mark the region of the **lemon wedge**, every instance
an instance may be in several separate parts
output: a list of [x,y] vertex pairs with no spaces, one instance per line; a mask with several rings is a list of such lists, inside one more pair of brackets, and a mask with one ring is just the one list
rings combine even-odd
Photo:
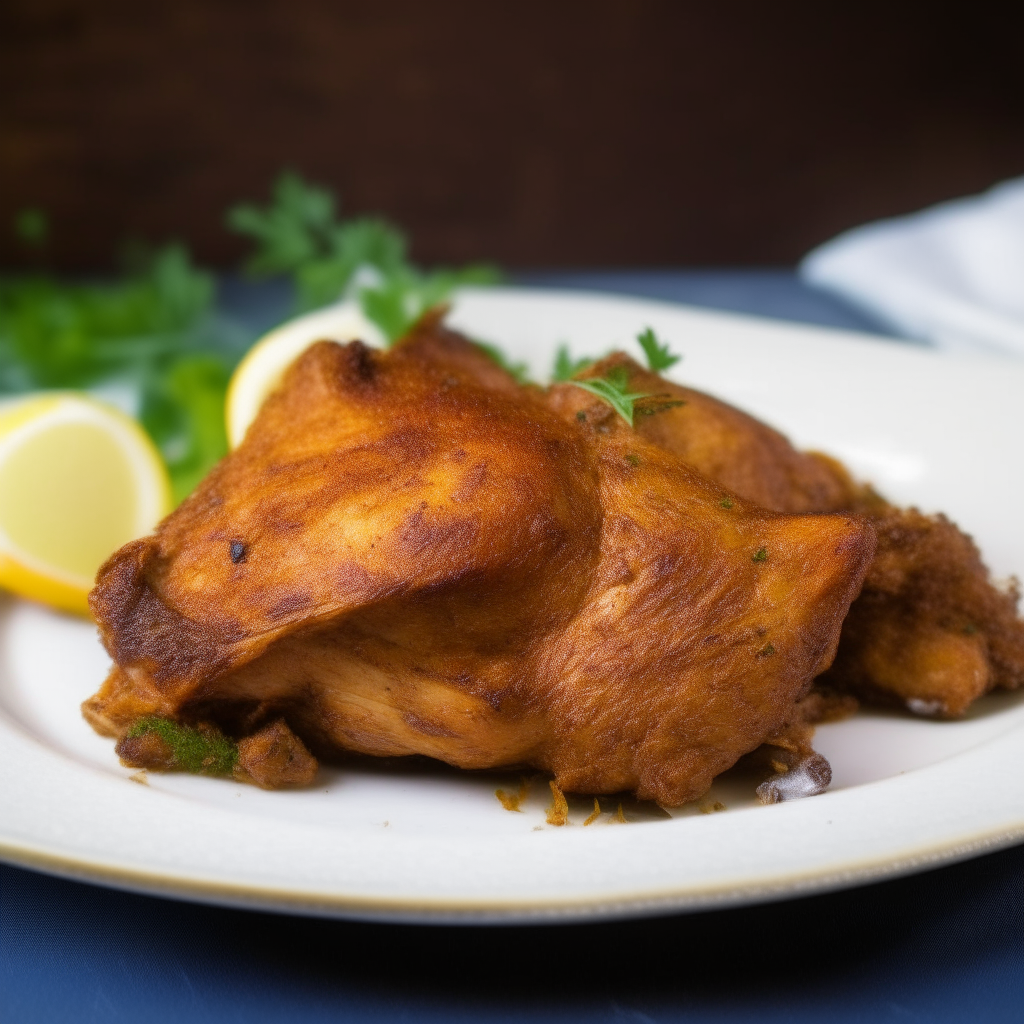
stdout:
[[318,340],[326,339],[345,343],[357,339],[378,347],[385,342],[383,332],[365,316],[356,302],[343,302],[294,319],[268,333],[253,346],[236,369],[228,387],[225,410],[227,437],[231,448],[238,447],[264,401],[280,382],[288,366],[307,348]]
[[50,393],[0,404],[0,586],[17,594],[68,611],[88,614],[87,596],[98,568],[119,546],[150,531],[172,506],[168,474],[156,448],[134,419],[89,397],[72,393]]

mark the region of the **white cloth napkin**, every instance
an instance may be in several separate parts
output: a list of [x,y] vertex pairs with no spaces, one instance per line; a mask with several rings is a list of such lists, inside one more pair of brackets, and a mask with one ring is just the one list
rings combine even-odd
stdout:
[[870,224],[845,233],[812,251],[800,264],[800,275],[805,282],[836,294],[900,333],[950,349],[997,352],[1024,356],[1024,177],[998,185],[980,196],[944,203],[912,215]]

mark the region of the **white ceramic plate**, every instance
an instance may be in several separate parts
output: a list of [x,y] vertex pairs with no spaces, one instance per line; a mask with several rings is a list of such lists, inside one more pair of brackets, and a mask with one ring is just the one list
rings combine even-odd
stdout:
[[[627,805],[623,825],[607,812],[588,828],[581,825],[592,807],[574,803],[568,828],[545,825],[546,786],[535,784],[521,814],[504,811],[493,791],[517,787],[517,778],[382,763],[323,770],[315,790],[270,793],[224,780],[151,774],[142,786],[118,763],[110,742],[91,733],[77,709],[104,677],[108,661],[89,625],[11,599],[0,603],[0,856],[13,863],[136,890],[235,905],[341,916],[409,921],[498,922],[581,919],[722,906],[818,891],[914,871],[1024,839],[1024,693],[985,698],[964,722],[943,723],[870,712],[820,729],[817,744],[835,769],[832,790],[819,797],[766,807],[755,804],[749,779],[721,779],[711,795],[728,809],[707,815],[691,805],[666,818]],[[948,513],[975,536],[997,575],[1024,574],[1024,477],[1020,452],[1024,367],[1003,361],[965,361],[863,337],[619,298],[510,289],[462,294],[453,320],[476,337],[492,339],[545,375],[556,343],[567,340],[578,354],[623,346],[649,324],[685,354],[676,376],[736,403],[787,431],[796,443],[834,452],[893,499]]]

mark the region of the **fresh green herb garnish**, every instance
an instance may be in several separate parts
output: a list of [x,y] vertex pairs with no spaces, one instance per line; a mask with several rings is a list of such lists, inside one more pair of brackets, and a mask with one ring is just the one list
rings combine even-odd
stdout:
[[6,391],[53,387],[83,387],[118,373],[135,377],[153,363],[181,351],[209,347],[211,340],[201,321],[210,313],[214,291],[213,277],[194,268],[183,248],[170,246],[154,254],[145,266],[135,269],[121,284],[65,284],[45,275],[0,280],[0,350],[6,364],[0,386]]
[[637,335],[637,340],[644,352],[650,369],[655,372],[660,372],[669,368],[680,361],[682,357],[671,353],[667,344],[660,343],[653,329],[649,327]]
[[329,191],[307,183],[297,174],[286,172],[279,177],[274,187],[271,204],[264,208],[248,204],[235,205],[227,214],[227,224],[234,230],[255,239],[258,248],[247,262],[247,270],[256,276],[289,275],[294,279],[300,309],[311,309],[338,299],[345,291],[357,271],[374,272],[379,278],[386,279],[406,266],[406,240],[398,230],[381,219],[365,217],[342,223],[336,220],[336,201]]
[[182,498],[226,450],[222,403],[231,368],[252,339],[214,313],[215,284],[212,275],[195,267],[183,246],[170,245],[151,253],[136,253],[125,279],[113,284],[70,284],[42,274],[0,279],[0,395],[50,388],[94,389],[107,396],[115,396],[141,419],[167,461],[176,497]]
[[230,376],[229,363],[215,355],[194,354],[181,357],[172,363],[162,376],[153,380],[144,393],[139,418],[147,432],[157,441],[170,471],[175,503],[183,500],[203,478],[209,470],[228,451],[224,422],[224,400]]
[[635,402],[651,396],[647,393],[633,393],[628,391],[629,383],[628,371],[623,367],[614,367],[605,378],[592,378],[585,380],[572,380],[567,383],[587,391],[606,402],[631,426],[633,425]]
[[499,279],[496,271],[488,266],[467,266],[458,270],[438,270],[425,272],[409,266],[376,283],[353,285],[365,315],[380,327],[390,343],[402,337],[425,312],[445,302],[456,288],[467,285],[482,285],[494,283]]
[[571,355],[567,343],[562,343],[557,350],[551,380],[559,382],[566,382],[593,364],[595,359],[585,356],[575,359]]
[[767,561],[768,556],[766,548],[762,546],[757,551],[752,557],[752,561],[758,563],[762,563]]
[[229,227],[256,240],[258,249],[247,265],[250,272],[259,275],[285,274],[293,278],[300,310],[312,309],[346,297],[358,298],[367,317],[379,326],[389,341],[398,340],[425,311],[443,302],[457,286],[473,284],[491,284],[500,279],[500,274],[494,267],[479,265],[425,272],[408,261],[406,239],[400,231],[381,218],[362,217],[342,222],[336,219],[336,201],[330,191],[307,183],[295,173],[284,173],[276,183],[271,204],[264,208],[248,204],[233,207],[228,214]]
[[170,766],[189,773],[222,776],[231,774],[238,760],[238,749],[236,744],[222,735],[212,731],[204,732],[165,718],[151,716],[139,720],[132,725],[127,734],[129,739],[153,733],[166,743],[173,753],[174,763]]
[[726,497],[719,502],[720,506],[724,509],[729,510],[733,508],[733,502],[730,498]]

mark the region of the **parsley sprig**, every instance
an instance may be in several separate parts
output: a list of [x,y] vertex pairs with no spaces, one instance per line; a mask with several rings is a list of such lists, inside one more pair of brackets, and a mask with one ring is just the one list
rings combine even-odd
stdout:
[[[562,343],[557,351],[552,376],[552,381],[568,383],[594,394],[608,404],[632,427],[635,415],[651,415],[684,405],[683,400],[673,400],[667,395],[629,391],[629,374],[624,366],[613,367],[606,376],[579,380],[572,379],[596,361],[588,357],[573,359],[567,344]],[[683,357],[670,353],[668,345],[660,342],[652,328],[648,327],[636,337],[644,351],[650,368],[654,372],[669,368]],[[636,404],[646,399],[662,399],[654,403]]]
[[367,317],[379,326],[390,342],[399,339],[425,311],[445,301],[455,289],[463,285],[495,283],[501,275],[493,266],[477,264],[455,269],[422,270],[408,260],[406,236],[385,220],[377,217],[359,217],[340,222],[334,196],[326,189],[308,183],[291,171],[278,177],[269,206],[243,204],[233,207],[226,215],[229,227],[254,239],[258,247],[246,266],[255,276],[286,275],[293,279],[299,311],[315,308],[343,298],[358,298]]
[[[652,328],[647,327],[635,337],[643,350],[649,367],[654,373],[668,369],[680,361],[682,357],[671,352],[667,343],[662,343]],[[552,373],[552,380],[558,382],[566,382],[593,364],[597,360],[587,356],[573,358],[567,344],[563,342],[557,350]]]
[[670,368],[681,360],[681,356],[671,353],[667,343],[661,343],[653,329],[648,326],[644,331],[637,335],[637,340],[644,352],[649,368],[656,373]]
[[605,377],[592,378],[585,380],[572,380],[567,382],[600,398],[613,408],[631,427],[634,423],[635,405],[637,401],[652,396],[648,393],[629,391],[629,374],[625,367],[619,366],[611,369]]

